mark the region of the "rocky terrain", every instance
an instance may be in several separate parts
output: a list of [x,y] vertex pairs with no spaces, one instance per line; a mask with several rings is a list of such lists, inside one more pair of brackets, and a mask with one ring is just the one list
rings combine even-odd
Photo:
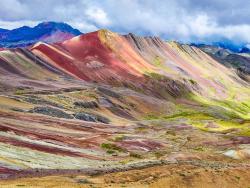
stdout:
[[106,30],[101,30],[51,44],[40,42],[25,48],[1,49],[0,55],[0,187],[20,186],[29,187],[99,187],[241,187],[249,187],[250,147],[250,84],[244,71],[241,76],[236,70],[222,64],[213,56],[196,47],[175,42],[166,42],[156,37],[142,37],[131,34],[122,35]]

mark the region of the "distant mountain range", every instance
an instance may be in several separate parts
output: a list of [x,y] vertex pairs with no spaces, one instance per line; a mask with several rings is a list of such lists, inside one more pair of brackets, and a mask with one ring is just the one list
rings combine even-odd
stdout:
[[214,46],[214,47],[226,49],[232,51],[230,52],[239,53],[249,53],[250,51],[250,50],[247,46],[247,44],[237,44],[229,40],[224,39],[226,40],[218,42],[216,42],[208,43],[210,44],[204,43],[192,43],[191,45],[198,47],[207,46]]
[[49,43],[60,42],[82,34],[79,30],[73,28],[69,25],[65,23],[51,22],[43,22],[37,25],[38,26],[32,27],[25,26],[15,29],[11,30],[3,29],[0,28],[0,47],[18,47],[27,46],[35,43],[39,41],[41,41]]

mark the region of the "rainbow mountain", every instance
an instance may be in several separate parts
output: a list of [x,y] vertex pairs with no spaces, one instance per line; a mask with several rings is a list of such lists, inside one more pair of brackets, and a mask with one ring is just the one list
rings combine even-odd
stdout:
[[[69,186],[77,184],[80,176],[84,174],[88,181],[99,184],[94,175],[113,172],[117,178],[104,177],[104,183],[118,185],[126,182],[118,172],[138,169],[144,176],[138,176],[139,180],[143,181],[147,178],[151,177],[150,170],[154,171],[160,164],[159,174],[164,169],[170,173],[169,168],[186,170],[190,168],[201,170],[197,173],[214,174],[213,169],[216,165],[224,172],[223,176],[230,178],[227,174],[232,171],[242,174],[247,171],[250,157],[250,83],[248,79],[249,75],[241,72],[233,67],[225,66],[216,58],[201,48],[176,42],[167,42],[157,37],[143,37],[132,34],[122,35],[106,30],[101,30],[94,32],[88,33],[55,43],[38,42],[25,48],[2,48],[0,54],[0,179],[13,179],[25,185],[29,182],[22,178],[46,177],[42,185],[52,186],[50,175],[67,182]],[[152,179],[153,183],[159,183],[162,179]],[[71,180],[65,179],[64,174],[70,175]],[[174,176],[178,171],[170,171]],[[191,177],[195,177],[195,171],[190,170],[194,173]]]

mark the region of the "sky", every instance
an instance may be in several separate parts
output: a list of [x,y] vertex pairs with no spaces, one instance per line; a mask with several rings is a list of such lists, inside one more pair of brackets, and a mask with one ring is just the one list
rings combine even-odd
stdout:
[[236,42],[250,44],[250,0],[158,0],[67,0],[1,0],[0,13],[0,28],[13,29],[25,25],[30,26],[34,26],[43,21],[55,21],[68,23],[73,27],[78,29],[84,33],[104,28],[109,29],[115,32],[124,33],[134,33],[140,35],[153,35],[162,37],[171,40],[175,40],[185,42],[212,42],[227,39]]

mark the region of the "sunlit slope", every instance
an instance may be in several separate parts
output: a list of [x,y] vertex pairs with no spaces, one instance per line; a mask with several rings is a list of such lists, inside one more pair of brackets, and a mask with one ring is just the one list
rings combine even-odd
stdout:
[[199,49],[195,47],[187,45],[182,45],[176,42],[165,42],[158,38],[154,37],[140,37],[130,34],[125,36],[125,37],[139,54],[144,58],[144,60],[158,68],[157,73],[162,74],[171,78],[180,80],[187,79],[191,82],[197,84],[201,87],[200,91],[203,95],[216,97],[221,98],[225,98],[229,97],[232,93],[239,89],[246,87],[249,87],[249,85],[238,77],[234,71],[230,69],[225,67],[215,60]]

